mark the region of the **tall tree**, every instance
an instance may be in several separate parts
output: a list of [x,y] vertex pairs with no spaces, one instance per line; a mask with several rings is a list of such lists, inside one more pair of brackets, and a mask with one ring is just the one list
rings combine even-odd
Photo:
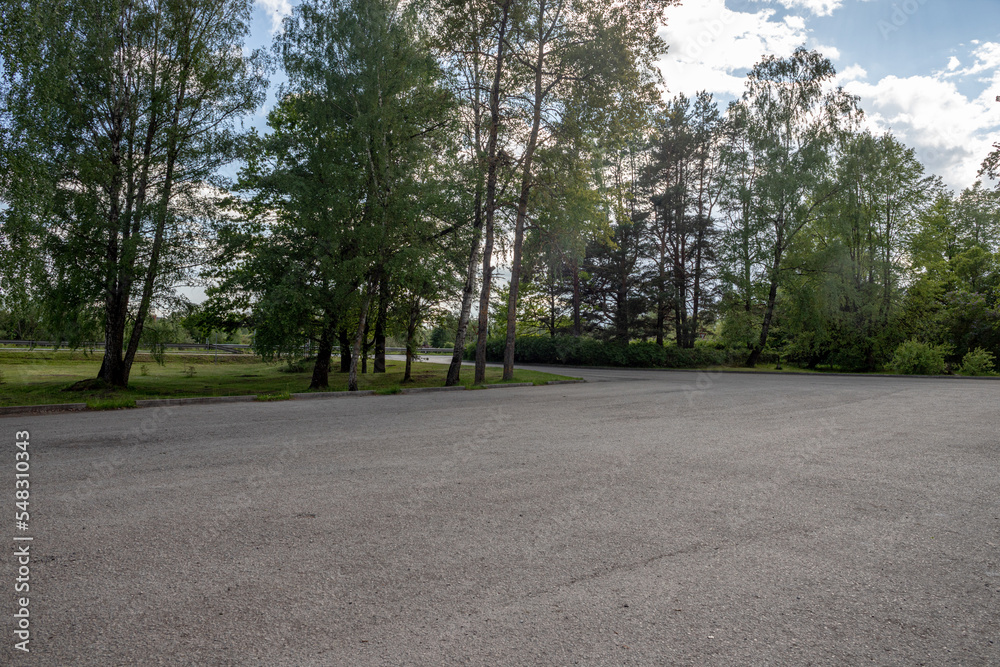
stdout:
[[371,305],[382,297],[375,310],[388,313],[389,286],[416,253],[422,253],[436,233],[436,219],[428,213],[437,197],[437,184],[432,172],[421,168],[443,147],[438,143],[450,123],[450,97],[439,85],[440,70],[418,33],[416,7],[387,0],[309,0],[296,7],[275,44],[290,80],[282,95],[289,107],[301,109],[302,123],[290,128],[285,141],[295,148],[290,152],[278,143],[278,161],[269,176],[280,178],[274,203],[314,254],[314,260],[324,271],[306,270],[311,275],[321,277],[323,322],[322,335],[330,342],[342,325],[343,295],[350,295],[357,311],[353,321],[348,386],[351,391],[358,390],[358,368],[363,344],[370,329],[385,330],[380,316],[369,322]]
[[710,95],[702,92],[694,101],[682,95],[673,99],[659,119],[653,138],[651,162],[645,170],[644,179],[653,194],[651,222],[647,227],[650,258],[653,263],[651,286],[656,309],[656,335],[658,344],[663,344],[664,324],[668,311],[673,310],[676,343],[682,347],[693,347],[698,332],[700,313],[705,301],[706,272],[712,258],[713,212],[718,196],[716,177],[721,117]]
[[[535,181],[534,158],[542,136],[555,137],[566,130],[565,117],[560,112],[579,104],[590,107],[590,118],[609,115],[619,99],[625,97],[643,98],[652,88],[655,61],[666,49],[657,34],[666,6],[674,3],[643,0],[584,2],[577,0],[523,0],[513,57],[527,74],[524,115],[528,130],[523,142],[524,148],[520,158],[520,185],[515,214],[503,379],[513,378],[518,290],[520,279],[522,250],[530,193]],[[589,116],[578,112],[569,127],[577,127],[579,121]]]
[[215,215],[211,177],[234,157],[236,121],[262,103],[265,79],[259,56],[242,54],[253,4],[247,0],[46,0],[5,4],[0,42],[7,83],[2,104],[8,123],[3,149],[10,170],[2,196],[10,205],[5,221],[40,252],[49,267],[45,291],[56,331],[78,341],[80,329],[74,326],[91,310],[103,321],[105,352],[98,378],[114,386],[125,387],[152,305],[170,296],[173,285],[196,259],[203,221]]
[[424,6],[426,20],[430,25],[434,45],[450,85],[461,105],[461,155],[467,187],[466,197],[472,197],[466,209],[472,228],[452,358],[446,378],[446,387],[458,384],[476,285],[477,267],[481,259],[480,313],[477,331],[476,382],[481,384],[485,374],[488,307],[492,283],[492,267],[498,197],[503,177],[504,157],[501,120],[508,93],[510,47],[508,41],[515,0],[427,0]]
[[935,189],[935,180],[926,177],[913,152],[888,134],[876,138],[867,132],[845,137],[836,153],[835,178],[838,190],[790,248],[788,258],[791,277],[785,287],[789,295],[788,320],[795,335],[795,353],[813,365],[824,361],[842,368],[873,370],[888,361],[899,341],[898,328],[894,326],[912,259],[907,253],[907,242]]
[[759,334],[750,351],[746,366],[754,367],[766,345],[775,309],[786,252],[798,233],[816,216],[818,208],[836,191],[829,177],[831,158],[829,149],[838,134],[851,129],[857,116],[857,100],[840,89],[827,90],[836,73],[830,61],[818,53],[801,48],[788,58],[766,57],[750,71],[745,94],[730,110],[731,121],[737,129],[737,140],[727,153],[743,169],[754,168],[753,180],[732,181],[738,188],[729,198],[737,205],[746,229],[764,238],[756,240],[764,252],[763,278],[766,291]]

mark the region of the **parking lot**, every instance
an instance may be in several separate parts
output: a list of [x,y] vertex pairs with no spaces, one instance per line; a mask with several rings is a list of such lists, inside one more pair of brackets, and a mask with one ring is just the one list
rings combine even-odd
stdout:
[[[192,406],[0,419],[10,444],[16,431],[31,431],[31,654],[14,651],[12,613],[5,613],[2,664],[545,665],[981,665],[1000,664],[1000,381],[581,370],[587,384],[348,399]],[[15,609],[13,520],[3,570],[4,609]],[[13,444],[7,445],[3,494],[14,512]]]

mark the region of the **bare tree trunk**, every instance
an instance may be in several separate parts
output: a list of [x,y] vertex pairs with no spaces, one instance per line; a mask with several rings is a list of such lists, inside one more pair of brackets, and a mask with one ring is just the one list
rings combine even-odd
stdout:
[[498,176],[498,166],[497,146],[500,121],[500,86],[505,62],[506,44],[510,7],[513,0],[505,0],[501,8],[501,17],[498,29],[498,42],[493,84],[490,95],[490,126],[487,149],[488,166],[485,209],[485,241],[483,257],[483,280],[480,294],[475,367],[475,384],[482,384],[485,380],[486,359],[489,313],[489,300],[492,283],[492,269],[491,264],[494,239],[494,227],[496,208],[496,196]]
[[781,261],[783,252],[783,234],[779,228],[774,251],[774,259],[771,272],[769,294],[760,336],[758,344],[753,348],[746,363],[746,367],[755,368],[766,344],[775,307]]
[[331,341],[333,328],[330,322],[326,322],[323,327],[319,343],[310,385],[309,389],[325,389],[329,387],[329,372],[332,353],[332,346]]
[[369,280],[364,292],[360,311],[360,315],[357,332],[354,339],[349,372],[348,385],[348,391],[358,391],[358,363],[361,352],[362,342],[366,338],[367,324],[367,318],[370,304],[375,285],[375,281]]
[[578,338],[582,333],[581,318],[581,299],[580,286],[579,263],[574,259],[573,268],[573,335]]
[[[532,164],[540,127],[542,107],[545,95],[543,88],[543,69],[545,62],[545,40],[539,39],[535,64],[534,99],[532,126],[523,158],[521,185],[516,217],[510,285],[508,296],[506,340],[504,355],[502,380],[513,380],[516,336],[516,311],[521,271],[522,249],[529,194],[532,184]],[[542,33],[545,4],[544,0],[539,5],[538,30]]]
[[420,317],[420,298],[416,296],[411,304],[408,321],[406,345],[406,356],[404,377],[402,382],[407,383],[412,382],[411,371],[412,362],[416,348],[416,332]]
[[452,359],[447,373],[445,386],[455,386],[459,381],[467,331],[471,313],[471,305],[475,288],[477,263],[479,258],[483,222],[482,199],[482,190],[481,185],[477,183],[473,231],[473,239],[470,252],[465,285],[463,289],[463,296]]
[[375,322],[374,337],[374,344],[375,348],[374,357],[374,373],[380,373],[384,374],[386,371],[386,363],[385,356],[387,315],[389,300],[389,294],[388,279],[384,271],[379,284],[379,305]]
[[342,326],[339,330],[340,362],[340,373],[349,373],[351,364],[351,340],[346,326]]

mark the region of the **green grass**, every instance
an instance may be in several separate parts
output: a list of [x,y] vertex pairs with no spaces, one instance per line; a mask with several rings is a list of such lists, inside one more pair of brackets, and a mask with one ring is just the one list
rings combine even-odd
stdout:
[[[136,399],[253,395],[260,400],[286,400],[292,393],[307,392],[311,377],[311,365],[301,372],[288,372],[285,361],[267,362],[250,355],[219,355],[217,364],[211,356],[187,355],[168,355],[164,365],[157,364],[149,355],[137,355],[127,390],[111,390],[100,387],[69,389],[75,383],[97,377],[102,355],[82,352],[30,352],[0,349],[0,406],[35,405],[59,403],[86,403],[97,409],[132,408]],[[411,384],[402,385],[404,362],[388,361],[386,374],[368,373],[359,377],[359,389],[395,394],[403,387],[443,386],[447,365],[434,363],[413,363]],[[532,371],[516,370],[513,382],[531,382],[538,384],[568,377]],[[329,392],[347,390],[347,373],[331,372]],[[501,368],[487,368],[487,383],[500,383]],[[462,380],[467,387],[472,385],[473,370],[463,367]],[[146,365],[146,376],[140,372],[141,365]],[[340,368],[335,358],[333,367]]]
[[284,392],[272,393],[258,394],[256,398],[257,401],[266,402],[282,401],[291,399],[291,392],[283,391]]
[[135,399],[126,397],[120,397],[112,396],[107,398],[89,398],[86,402],[88,409],[95,410],[108,410],[132,408],[136,407]]

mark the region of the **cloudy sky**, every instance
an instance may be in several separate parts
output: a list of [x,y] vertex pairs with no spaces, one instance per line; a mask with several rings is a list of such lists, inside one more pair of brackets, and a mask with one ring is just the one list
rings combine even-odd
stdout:
[[[681,6],[669,8],[663,35],[671,49],[661,64],[668,96],[678,93],[692,95],[702,89],[714,93],[723,105],[743,92],[745,73],[765,54],[788,55],[800,45],[819,50],[832,60],[847,91],[859,96],[869,124],[876,132],[889,131],[915,150],[929,172],[940,175],[948,185],[958,190],[973,184],[979,166],[994,141],[1000,140],[1000,67],[1000,0],[686,0]],[[252,44],[264,46],[283,15],[291,11],[292,0],[258,0]]]

